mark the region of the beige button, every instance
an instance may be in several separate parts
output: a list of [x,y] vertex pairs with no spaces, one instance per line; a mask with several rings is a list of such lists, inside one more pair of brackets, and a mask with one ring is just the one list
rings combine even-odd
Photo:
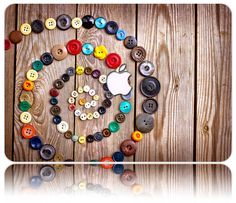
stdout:
[[80,136],[78,141],[81,145],[82,144],[86,143],[86,137],[84,136]]
[[29,35],[30,34],[32,30],[30,25],[27,23],[25,23],[21,25],[20,28],[20,32],[24,35]]
[[81,87],[78,87],[78,92],[79,94],[83,93],[83,87],[79,86]]
[[83,122],[84,121],[88,118],[87,117],[86,113],[82,113],[80,116],[80,118]]
[[20,121],[23,123],[30,123],[32,119],[32,117],[30,113],[28,112],[22,112],[20,115]]
[[79,184],[79,189],[81,190],[85,190],[86,188],[86,182],[85,181],[81,181]]
[[106,83],[107,76],[105,75],[101,75],[99,78],[99,82],[102,84]]
[[25,101],[30,102],[28,103],[32,106],[34,99],[34,97],[32,91],[25,91],[24,89],[21,93],[19,98],[20,102]]
[[93,114],[93,117],[96,119],[100,117],[100,116],[99,112],[95,111]]
[[64,121],[60,121],[62,122],[57,125],[57,129],[60,133],[64,133],[68,131],[69,127],[68,123]]
[[93,113],[88,113],[87,115],[87,119],[90,120],[94,119],[93,118]]
[[55,45],[51,50],[51,52],[53,56],[56,60],[60,61],[66,58],[66,57],[68,53],[66,47],[63,45]]
[[87,93],[89,92],[90,88],[88,85],[86,85],[83,87],[83,91]]
[[81,27],[82,25],[82,20],[80,18],[76,17],[74,19],[73,17],[71,24],[73,28],[77,29]]
[[74,97],[71,97],[68,99],[68,103],[73,104],[75,102],[75,98]]
[[94,100],[93,99],[90,103],[92,107],[95,107],[97,104],[98,103]]
[[57,162],[63,162],[64,160],[63,156],[60,154],[56,154],[54,157],[54,161]]
[[79,117],[81,115],[81,111],[78,109],[74,111],[74,115],[77,117]]
[[30,69],[26,74],[27,79],[31,81],[33,81],[37,80],[38,76],[38,72],[32,69]]
[[77,98],[78,96],[78,92],[76,91],[72,91],[71,94],[72,97]]
[[90,89],[89,92],[90,97],[91,96],[94,96],[96,93],[94,89]]
[[98,101],[99,99],[99,95],[94,95],[93,98],[93,100]]
[[45,23],[45,27],[49,30],[52,30],[56,28],[56,20],[52,18],[47,18],[49,19],[46,19]]
[[89,109],[91,106],[90,102],[86,102],[84,106],[85,106],[86,109]]

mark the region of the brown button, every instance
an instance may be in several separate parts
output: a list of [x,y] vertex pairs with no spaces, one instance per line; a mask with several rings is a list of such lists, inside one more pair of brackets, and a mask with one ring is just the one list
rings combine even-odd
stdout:
[[32,91],[25,91],[24,89],[21,93],[19,98],[20,102],[26,101],[32,106],[34,99],[34,97]]
[[54,81],[54,84],[53,84],[56,89],[62,89],[64,86],[64,82],[60,79],[58,79]]
[[91,67],[87,67],[84,69],[84,73],[87,75],[91,75],[93,70]]
[[136,46],[138,47],[133,48],[131,52],[131,57],[132,57],[134,61],[138,62],[142,62],[144,60],[146,56],[146,52],[144,48],[140,46]]
[[67,55],[68,52],[67,51],[66,47],[62,45],[56,45],[52,48],[51,52],[54,58],[59,61],[63,60]]
[[112,107],[110,106],[112,105],[111,100],[107,99],[106,99],[102,102],[102,106],[104,106],[106,108]]
[[122,151],[125,156],[130,156],[134,155],[137,149],[137,147],[134,141],[130,139],[126,139],[128,140],[125,140],[122,142],[120,146],[120,150]]
[[21,32],[19,31],[12,31],[9,35],[9,39],[12,43],[16,44],[22,41],[22,37],[23,39]]
[[68,130],[68,131],[64,133],[64,137],[67,139],[71,139],[72,135],[72,131]]
[[120,179],[122,183],[126,186],[131,186],[135,184],[137,177],[135,172],[128,169],[127,168],[121,176]]
[[111,134],[110,130],[108,128],[104,128],[106,129],[103,129],[102,133],[104,137],[109,137]]
[[115,116],[115,120],[119,123],[123,123],[125,120],[125,115],[123,113],[119,113]]
[[60,114],[61,110],[59,106],[55,105],[56,106],[52,106],[50,109],[51,114],[55,116]]

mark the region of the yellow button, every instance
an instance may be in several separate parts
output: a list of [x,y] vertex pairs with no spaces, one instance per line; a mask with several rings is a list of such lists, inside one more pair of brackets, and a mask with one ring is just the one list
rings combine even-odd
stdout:
[[79,189],[84,190],[86,189],[86,182],[85,181],[81,181],[79,184]]
[[29,35],[31,32],[31,26],[27,23],[25,23],[20,26],[20,30],[23,35]]
[[99,95],[94,95],[93,98],[93,100],[98,101],[99,99]]
[[79,98],[79,103],[81,106],[85,105],[86,101],[86,99],[85,98],[81,98],[80,100]]
[[80,18],[76,17],[74,19],[73,17],[71,24],[73,28],[77,29],[81,27],[82,25],[82,20]]
[[32,69],[30,69],[26,74],[26,76],[29,81],[33,81],[37,80],[38,76],[38,72]]
[[76,72],[78,75],[82,75],[84,72],[84,67],[82,66],[77,66],[76,68]]
[[97,58],[103,60],[101,59],[105,59],[108,54],[108,52],[105,46],[101,45],[102,46],[97,46],[94,51],[94,56]]
[[88,113],[87,115],[87,119],[90,120],[94,119],[93,118],[93,113]]
[[81,145],[82,144],[86,143],[86,137],[84,136],[80,136],[78,141]]
[[20,115],[20,121],[23,123],[30,123],[32,119],[32,117],[30,113],[28,112],[22,112]]
[[79,86],[81,87],[78,87],[78,92],[79,94],[83,93],[83,87]]
[[45,27],[49,30],[52,30],[56,28],[56,20],[52,18],[47,18],[49,19],[46,19],[45,23]]

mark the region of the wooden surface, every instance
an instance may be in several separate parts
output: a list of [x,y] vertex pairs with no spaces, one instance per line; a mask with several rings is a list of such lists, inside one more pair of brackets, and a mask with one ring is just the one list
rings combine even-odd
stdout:
[[[76,16],[81,17],[88,13],[96,17],[103,16],[110,20],[115,20],[129,35],[136,36],[139,45],[144,47],[148,53],[146,59],[153,61],[156,67],[155,75],[161,83],[161,91],[156,98],[160,107],[155,115],[155,129],[150,133],[145,135],[143,140],[138,145],[138,150],[135,156],[127,158],[126,161],[222,161],[229,158],[231,151],[231,12],[225,5],[70,5],[66,5],[14,5],[7,8],[6,15],[6,22],[12,22],[7,24],[5,32],[6,36],[15,27],[19,28],[22,23],[38,19],[44,20],[49,17],[55,18],[62,13],[69,14],[72,18]],[[43,138],[45,143],[53,144],[66,160],[85,161],[92,159],[100,159],[104,156],[110,156],[115,151],[119,149],[119,145],[124,139],[129,138],[131,133],[134,129],[136,115],[142,112],[141,105],[144,99],[139,90],[139,83],[143,78],[138,71],[138,64],[132,61],[128,50],[113,36],[109,36],[103,31],[94,28],[87,30],[82,28],[78,30],[70,29],[65,32],[56,29],[52,31],[45,30],[41,33],[24,37],[22,42],[13,49],[6,51],[6,77],[11,79],[6,80],[6,96],[5,131],[6,154],[9,159],[16,161],[39,161],[38,153],[29,149],[27,140],[23,140],[19,134],[20,124],[19,119],[18,98],[21,91],[21,85],[27,71],[34,60],[39,58],[42,53],[49,51],[52,46],[59,43],[66,44],[66,42],[77,37],[82,43],[90,42],[96,46],[102,44],[106,46],[109,52],[116,52],[120,54],[132,76],[131,83],[134,89],[134,96],[131,101],[134,107],[119,132],[101,142],[86,145],[74,144],[58,133],[51,121],[52,117],[49,112],[49,90],[52,86],[52,82],[65,72],[67,67],[77,65],[90,66],[99,68],[103,74],[109,72],[102,61],[82,55],[76,57],[70,56],[61,62],[56,61],[50,66],[45,67],[36,83],[34,107],[30,110],[33,116],[33,123],[36,127],[37,131]],[[60,105],[65,107],[62,111],[62,118],[69,123],[75,134],[82,135],[93,133],[108,125],[118,111],[119,97],[113,99],[113,105],[101,119],[94,121],[79,122],[72,113],[68,113],[66,100],[73,89],[86,83],[92,86],[102,95],[101,85],[95,83],[85,76],[77,77],[68,82],[65,87],[60,93],[59,99]],[[14,51],[16,55],[16,61],[14,66]]]

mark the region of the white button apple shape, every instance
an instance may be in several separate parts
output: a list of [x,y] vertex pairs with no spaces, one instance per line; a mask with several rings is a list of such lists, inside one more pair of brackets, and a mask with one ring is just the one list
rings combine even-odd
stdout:
[[126,64],[123,64],[115,71],[110,72],[108,76],[107,77],[107,85],[109,90],[112,94],[116,96],[117,95],[127,95],[132,89],[132,88],[129,83],[129,78],[131,75],[130,73],[126,71]]

